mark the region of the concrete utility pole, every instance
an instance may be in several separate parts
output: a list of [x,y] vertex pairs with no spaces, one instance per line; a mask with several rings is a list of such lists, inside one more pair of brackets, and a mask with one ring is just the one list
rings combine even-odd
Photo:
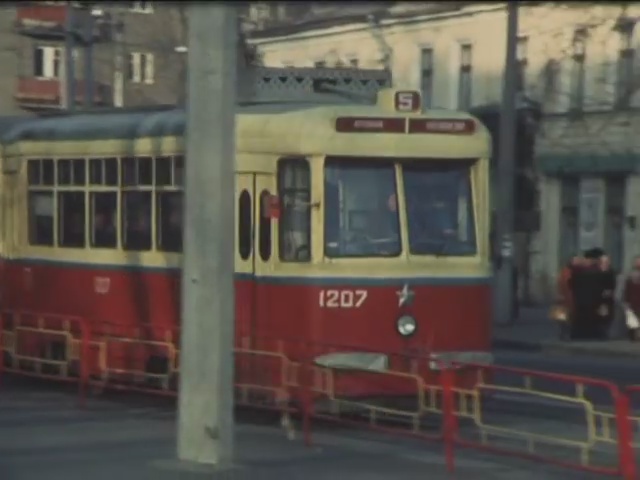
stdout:
[[234,184],[237,36],[236,7],[222,3],[194,3],[190,5],[188,67],[187,149],[184,227],[184,254],[182,278],[182,314],[178,434],[178,456],[180,460],[223,468],[230,467],[233,457],[234,430],[233,409],[234,387],[233,383],[234,303],[234,218],[235,204]]
[[92,12],[92,4],[88,2],[83,13],[83,30],[82,35],[85,44],[84,53],[84,99],[85,107],[89,108],[93,105],[94,97],[93,93],[94,93],[93,52],[93,40],[94,20]]
[[64,91],[62,107],[70,111],[75,108],[75,86],[74,51],[75,45],[73,27],[74,29],[74,8],[70,1],[66,6],[65,33],[65,49],[63,75],[62,80]]
[[508,1],[507,6],[507,42],[502,104],[500,114],[500,129],[498,171],[498,184],[499,190],[497,220],[497,240],[500,244],[500,261],[496,281],[496,322],[501,325],[512,323],[514,295],[513,269],[514,265],[513,239],[514,227],[515,154],[516,120],[517,119],[516,102],[517,62],[516,53],[518,33],[518,1]]
[[113,106],[120,108],[124,106],[124,24],[123,19],[119,13],[111,27],[113,29],[114,43],[114,68],[113,91],[113,99],[112,97]]

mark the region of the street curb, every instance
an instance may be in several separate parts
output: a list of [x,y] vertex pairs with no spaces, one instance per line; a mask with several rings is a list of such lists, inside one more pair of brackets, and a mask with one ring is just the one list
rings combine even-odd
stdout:
[[597,345],[571,344],[571,342],[539,342],[505,339],[494,339],[492,343],[494,349],[498,350],[528,352],[531,353],[546,353],[563,355],[568,356],[582,356],[633,359],[640,357],[640,352],[622,351],[616,349],[602,348],[602,346]]

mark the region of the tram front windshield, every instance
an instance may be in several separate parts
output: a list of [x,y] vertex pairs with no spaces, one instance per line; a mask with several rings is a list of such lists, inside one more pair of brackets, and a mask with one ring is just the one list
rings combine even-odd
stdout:
[[407,213],[407,224],[410,253],[416,255],[457,256],[474,255],[476,251],[475,228],[471,179],[471,168],[469,164],[439,164],[420,162],[403,165],[402,172]]
[[444,164],[436,162],[400,162],[401,178],[397,179],[395,162],[337,159],[327,159],[325,166],[325,255],[330,258],[343,257],[394,257],[401,253],[402,248],[397,196],[399,182],[404,187],[409,249],[411,254],[420,255],[453,256],[476,254],[475,229],[469,163]]

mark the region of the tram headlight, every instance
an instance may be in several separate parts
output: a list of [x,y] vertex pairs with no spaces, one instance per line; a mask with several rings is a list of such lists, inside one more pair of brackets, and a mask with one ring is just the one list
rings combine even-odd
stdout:
[[396,327],[398,332],[401,336],[406,337],[412,336],[415,332],[417,328],[417,324],[415,319],[411,316],[407,315],[402,315],[397,321]]

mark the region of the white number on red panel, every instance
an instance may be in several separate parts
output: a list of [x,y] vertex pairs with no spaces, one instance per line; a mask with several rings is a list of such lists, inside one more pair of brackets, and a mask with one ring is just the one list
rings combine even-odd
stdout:
[[366,290],[332,289],[325,290],[321,290],[319,294],[319,305],[323,308],[360,308],[366,300],[368,293]]

